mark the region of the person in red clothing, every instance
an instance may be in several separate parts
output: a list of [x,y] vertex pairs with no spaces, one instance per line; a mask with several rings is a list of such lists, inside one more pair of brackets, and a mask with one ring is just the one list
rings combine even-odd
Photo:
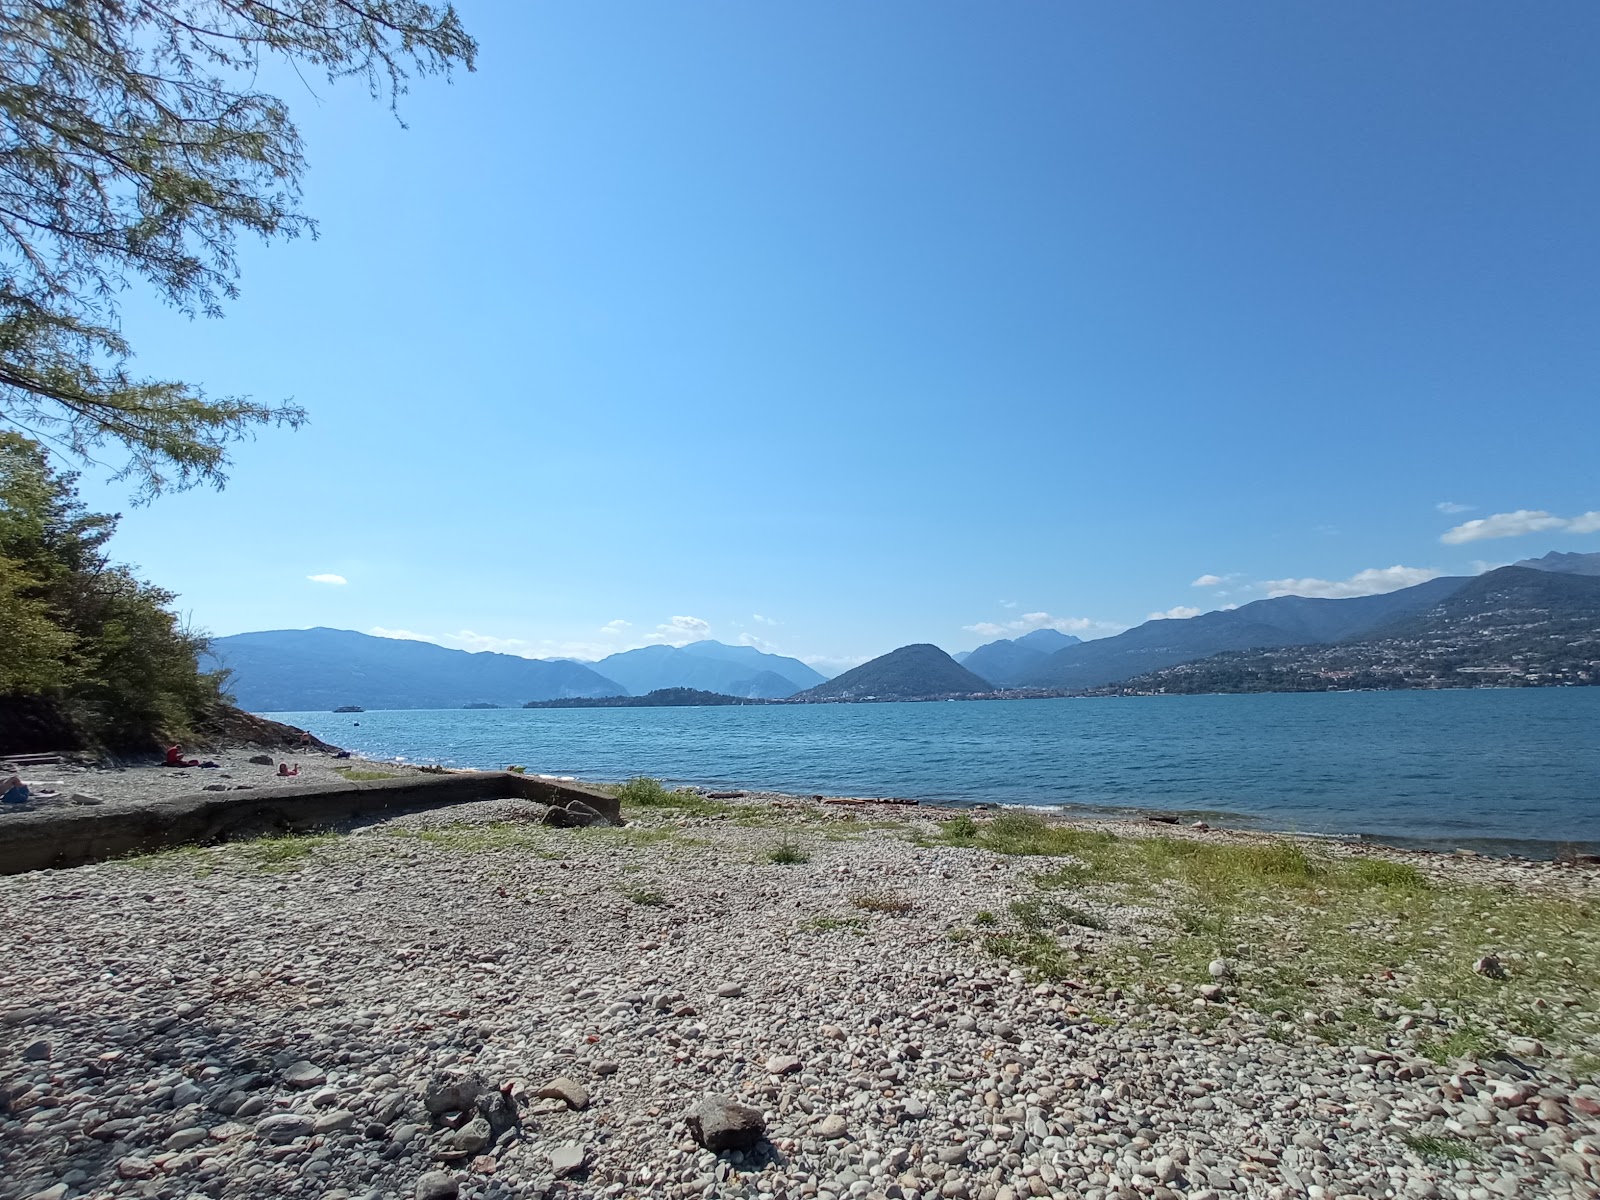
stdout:
[[202,764],[198,760],[183,760],[181,746],[177,744],[172,744],[165,751],[165,765],[169,767],[198,767]]

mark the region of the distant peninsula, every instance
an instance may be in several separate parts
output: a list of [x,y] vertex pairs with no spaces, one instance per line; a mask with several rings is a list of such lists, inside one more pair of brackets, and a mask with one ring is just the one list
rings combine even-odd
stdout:
[[641,696],[575,697],[528,701],[522,707],[530,709],[608,708],[690,707],[761,705],[773,702],[765,699],[734,696],[684,687],[660,688]]

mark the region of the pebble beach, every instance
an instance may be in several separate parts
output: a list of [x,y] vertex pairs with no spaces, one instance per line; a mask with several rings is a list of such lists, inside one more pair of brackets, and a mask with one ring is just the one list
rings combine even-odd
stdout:
[[[553,829],[536,824],[538,804],[498,800],[402,815],[319,837],[205,848],[0,879],[8,948],[0,963],[0,1198],[304,1196],[335,1200],[630,1196],[930,1200],[1418,1197],[1586,1197],[1600,1194],[1600,1087],[1582,1055],[1532,1042],[1476,1058],[1423,1055],[1424,1005],[1355,1040],[1333,1015],[1265,1013],[1237,993],[1225,961],[1207,982],[1153,977],[1135,986],[1096,982],[1093,963],[1150,928],[1158,899],[1120,905],[1085,895],[1088,924],[1073,934],[1084,978],[1048,977],[986,949],[974,932],[1030,889],[1039,861],[940,843],[941,811],[838,805],[754,793],[716,806],[630,813],[627,828]],[[1443,885],[1532,890],[1581,905],[1596,898],[1593,873],[1542,864],[1395,854]],[[218,770],[85,772],[63,786],[112,804],[138,803],[195,780],[270,788],[277,777],[240,751]],[[302,755],[302,784],[352,763]],[[1163,829],[1161,837],[1228,838],[1236,835]]]

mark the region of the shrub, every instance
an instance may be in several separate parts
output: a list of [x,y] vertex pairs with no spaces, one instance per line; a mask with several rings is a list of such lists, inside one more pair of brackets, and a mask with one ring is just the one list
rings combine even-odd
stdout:
[[769,862],[779,865],[797,865],[809,862],[809,854],[799,847],[792,839],[785,837],[774,847],[768,851],[767,856]]

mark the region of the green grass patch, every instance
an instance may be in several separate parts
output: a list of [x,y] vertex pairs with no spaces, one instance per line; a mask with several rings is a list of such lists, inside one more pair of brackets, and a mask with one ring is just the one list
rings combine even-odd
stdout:
[[1423,1134],[1405,1134],[1400,1137],[1401,1143],[1421,1157],[1438,1162],[1471,1162],[1481,1159],[1481,1153],[1476,1146],[1456,1138]]
[[798,865],[808,863],[811,856],[790,838],[785,837],[776,845],[767,851],[766,857],[769,862],[778,865]]
[[624,808],[651,810],[683,816],[725,817],[736,813],[736,807],[723,802],[710,800],[694,792],[668,789],[657,779],[641,776],[630,779],[627,783],[611,789]]
[[[1315,1033],[1340,1041],[1382,1040],[1395,1032],[1398,1014],[1413,1013],[1415,1049],[1439,1060],[1492,1055],[1512,1037],[1537,1037],[1560,1054],[1600,1054],[1600,902],[1561,891],[1436,882],[1413,866],[1385,858],[1345,855],[1291,839],[1216,840],[1163,836],[1121,837],[1109,831],[1066,828],[1029,813],[1006,812],[986,822],[959,817],[943,823],[940,841],[1002,853],[1058,859],[1034,877],[1035,892],[1013,906],[1005,926],[982,940],[992,951],[1048,975],[1065,971],[1115,987],[1148,986],[1150,1001],[1190,1013],[1196,984],[1210,982],[1210,961],[1226,958],[1237,972],[1226,984],[1226,998],[1258,1013],[1318,1014]],[[1141,928],[1155,935],[1144,944],[1102,940],[1086,955],[1060,947],[1094,924],[1074,919],[1074,897],[1148,908]],[[1503,980],[1477,974],[1472,963],[1491,952],[1506,962]]]
[[661,907],[666,905],[667,901],[665,894],[657,888],[640,886],[624,890],[624,896],[636,905],[647,907]]
[[391,771],[379,770],[351,766],[336,768],[337,772],[345,779],[352,782],[381,780],[400,777],[400,773]]

